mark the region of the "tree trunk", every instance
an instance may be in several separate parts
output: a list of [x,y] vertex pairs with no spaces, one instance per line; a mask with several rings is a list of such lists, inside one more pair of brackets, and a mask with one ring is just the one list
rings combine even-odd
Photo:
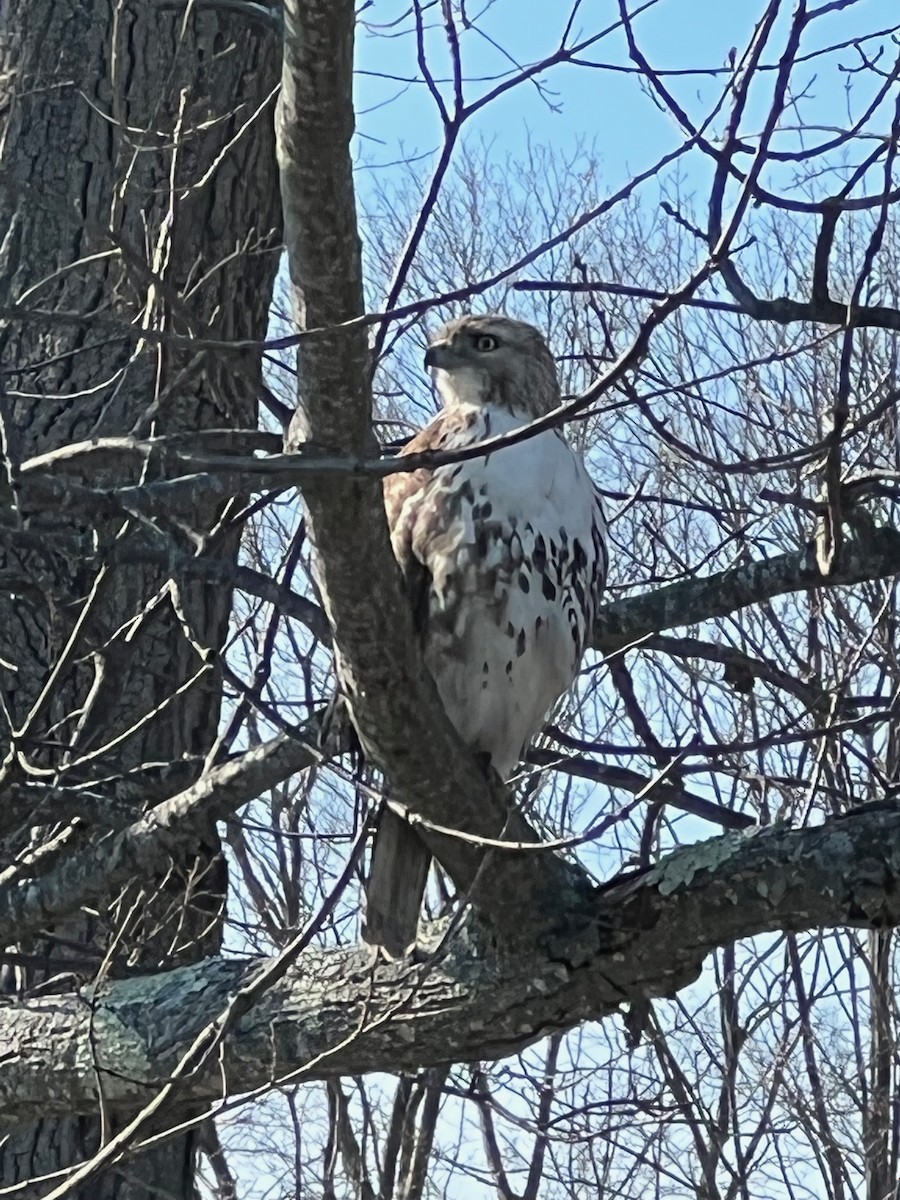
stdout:
[[[157,567],[160,548],[234,558],[239,531],[213,527],[223,513],[202,499],[154,528],[127,516],[86,525],[62,512],[26,510],[17,502],[15,463],[73,441],[132,432],[153,436],[256,425],[260,354],[194,350],[169,335],[231,340],[264,338],[281,237],[271,106],[280,62],[275,26],[233,11],[124,0],[3,0],[0,21],[0,376],[7,392],[0,402],[0,777],[5,782],[39,778],[47,785],[27,827],[3,829],[2,863],[25,881],[82,842],[105,833],[100,820],[53,825],[52,784],[99,781],[123,797],[161,798],[195,776],[215,740],[220,704],[219,652],[228,628],[230,591],[180,579]],[[63,991],[86,979],[195,961],[217,950],[226,874],[212,825],[202,855],[174,853],[168,873],[137,880],[98,912],[78,912],[19,951],[5,982],[24,991]],[[0,1150],[0,1187],[57,1171],[89,1157],[125,1113],[98,1119],[53,1119],[16,1130]],[[133,1159],[89,1186],[91,1200],[194,1196],[193,1141],[184,1135]],[[178,764],[173,787],[160,764]],[[51,1185],[37,1185],[19,1195],[42,1195]]]

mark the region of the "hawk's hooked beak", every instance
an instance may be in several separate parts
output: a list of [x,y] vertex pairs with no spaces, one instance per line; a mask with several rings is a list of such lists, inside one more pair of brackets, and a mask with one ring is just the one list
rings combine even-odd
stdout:
[[429,368],[449,368],[456,364],[456,356],[448,342],[432,343],[426,350],[424,357],[424,367]]

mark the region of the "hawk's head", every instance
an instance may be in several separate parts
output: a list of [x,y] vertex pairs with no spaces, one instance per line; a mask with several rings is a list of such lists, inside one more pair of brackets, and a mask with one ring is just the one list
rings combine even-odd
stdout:
[[433,368],[434,378],[445,408],[460,404],[496,404],[536,416],[549,411],[560,403],[560,395],[554,361],[540,332],[529,324],[497,314],[477,315],[467,314],[448,323],[436,333],[425,354],[425,366]]

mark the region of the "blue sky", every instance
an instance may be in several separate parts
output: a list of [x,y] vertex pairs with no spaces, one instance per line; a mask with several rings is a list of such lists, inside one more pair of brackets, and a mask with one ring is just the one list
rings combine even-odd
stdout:
[[[470,135],[485,135],[498,139],[498,150],[505,152],[524,148],[526,135],[567,149],[579,140],[597,141],[605,159],[618,175],[627,164],[638,170],[674,144],[678,133],[641,93],[633,76],[563,64],[549,68],[539,77],[547,92],[544,100],[532,82],[518,86],[473,118]],[[558,46],[569,5],[538,0],[498,0],[478,25],[498,46],[472,30],[461,39],[468,97],[477,98],[495,85],[490,80],[513,68],[500,46],[522,65],[542,60]],[[701,66],[722,67],[729,47],[750,23],[734,10],[752,11],[757,5],[716,3],[709,0],[668,0],[638,19],[638,29],[653,63],[668,67]],[[440,142],[440,124],[434,103],[420,83],[401,93],[401,84],[363,74],[356,79],[360,133],[388,140],[383,155],[369,144],[361,152],[366,161],[393,161],[403,148],[414,154],[436,149]],[[362,72],[379,71],[408,77],[416,72],[412,35],[387,38],[374,31],[359,40],[358,66]],[[616,21],[616,5],[608,0],[588,0],[574,26],[588,38]],[[592,61],[628,64],[624,35],[617,29],[584,53]],[[446,78],[449,61],[442,32],[435,17],[426,44],[431,60]],[[375,5],[376,15],[401,12],[408,6],[390,1]],[[397,98],[388,106],[375,108],[392,95]]]
[[[498,155],[524,149],[526,139],[553,144],[565,152],[580,141],[596,145],[612,189],[679,143],[681,135],[667,114],[661,112],[633,74],[559,64],[541,74],[546,99],[531,82],[520,85],[473,117],[467,136],[495,138]],[[441,143],[441,129],[435,105],[424,85],[374,77],[375,71],[405,79],[418,74],[412,24],[400,16],[410,8],[406,0],[379,0],[362,17],[371,23],[359,36],[356,81],[360,162],[382,169],[406,155],[432,155]],[[722,69],[732,46],[742,50],[765,5],[755,0],[655,0],[633,21],[640,47],[657,70]],[[477,30],[461,31],[466,99],[474,99],[495,85],[489,80],[513,69],[510,58],[523,65],[543,59],[557,47],[571,6],[563,0],[496,0],[490,5],[463,4],[473,19],[482,11]],[[803,118],[827,124],[845,120],[844,83],[847,77],[837,67],[858,65],[858,58],[851,48],[828,60],[815,60],[799,71],[811,87]],[[807,51],[892,24],[892,0],[863,0],[846,10],[833,13],[811,25],[803,44]],[[704,113],[723,85],[723,77],[693,75],[667,78],[680,101],[695,115]],[[615,0],[584,0],[573,25],[575,41],[617,24],[619,8]],[[431,6],[425,44],[431,68],[446,78],[450,62],[436,4]],[[583,55],[595,62],[629,67],[625,34],[616,28]],[[793,5],[785,5],[763,61],[776,62]],[[750,112],[762,113],[770,92],[771,74],[762,79]],[[863,95],[857,78],[857,108]],[[452,89],[445,83],[441,89],[448,99]]]

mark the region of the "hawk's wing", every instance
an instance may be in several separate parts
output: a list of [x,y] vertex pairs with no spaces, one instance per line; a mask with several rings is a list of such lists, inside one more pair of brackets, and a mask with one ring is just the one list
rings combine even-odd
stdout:
[[[409,472],[399,472],[386,477],[383,486],[385,508],[394,551],[402,574],[412,610],[414,627],[419,635],[424,632],[427,621],[431,574],[423,561],[415,552],[413,546],[413,525],[411,520],[403,521],[404,506],[410,498],[425,491],[433,476],[433,470],[422,468]],[[441,412],[432,422],[411,439],[400,452],[398,458],[429,451],[444,449],[455,431],[447,412]]]
[[[385,806],[375,835],[366,890],[366,909],[363,933],[366,940],[377,946],[390,957],[401,957],[415,944],[418,920],[431,859],[430,853],[413,828],[390,809]],[[429,469],[388,475],[383,484],[384,503],[394,552],[400,567],[412,611],[414,628],[421,637],[427,628],[431,573],[412,549],[412,523],[402,530],[399,526],[405,503],[426,488],[433,474]],[[400,456],[441,448],[445,439],[443,412],[400,451]]]

